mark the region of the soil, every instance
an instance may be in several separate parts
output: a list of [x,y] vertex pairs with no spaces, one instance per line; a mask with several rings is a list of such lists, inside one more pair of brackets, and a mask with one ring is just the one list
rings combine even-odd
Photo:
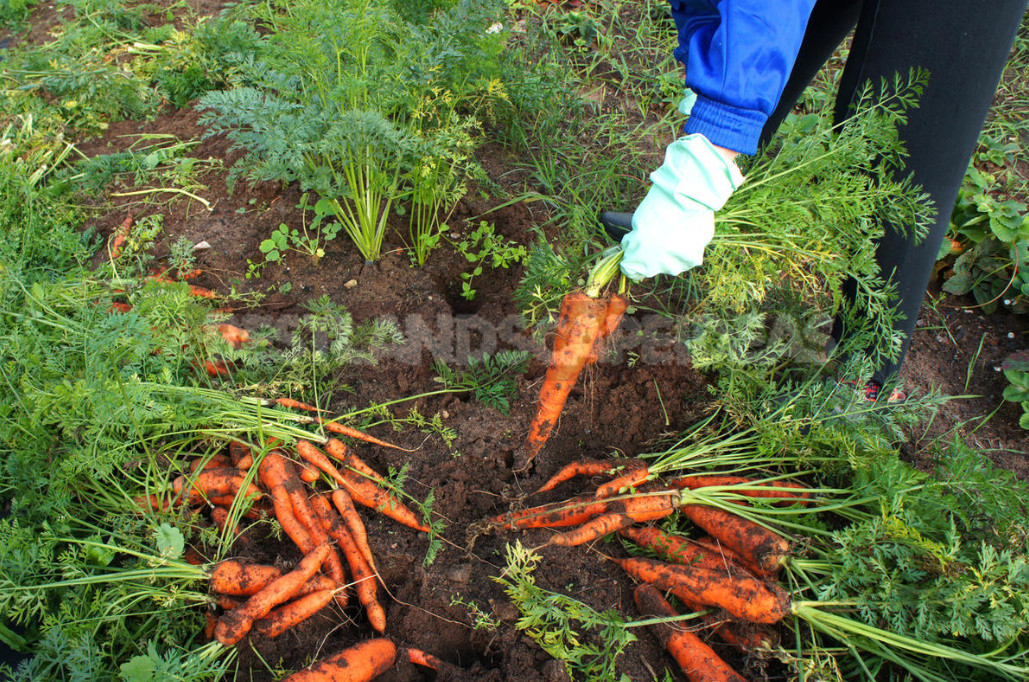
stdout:
[[[435,251],[425,267],[411,267],[399,222],[391,229],[382,261],[367,265],[343,235],[330,243],[320,261],[292,253],[265,268],[260,278],[247,279],[248,261],[264,261],[257,245],[281,224],[300,225],[299,190],[272,183],[228,189],[225,171],[239,156],[224,138],[203,139],[190,153],[191,157],[224,161],[200,177],[206,188],[197,190],[213,207],[173,195],[99,210],[86,224],[106,239],[127,215],[164,214],[163,231],[157,249],[158,263],[167,263],[170,245],[181,238],[211,246],[197,252],[200,277],[192,283],[237,297],[232,322],[249,330],[263,324],[287,328],[310,299],[327,296],[361,320],[390,316],[400,322],[409,344],[345,375],[332,408],[340,410],[438,390],[430,362],[439,357],[454,365],[476,352],[518,348],[535,353],[506,414],[461,394],[435,395],[391,408],[399,417],[415,406],[422,415],[439,414],[457,436],[449,448],[441,438],[412,430],[375,432],[412,452],[367,446],[357,447],[361,457],[379,471],[409,465],[406,491],[419,499],[434,494],[433,514],[445,522],[444,547],[430,565],[424,565],[428,538],[367,509],[362,511],[382,579],[389,636],[400,645],[420,648],[445,660],[446,668],[431,674],[402,660],[379,681],[434,680],[557,682],[568,679],[563,667],[514,626],[519,615],[496,579],[503,570],[505,545],[516,540],[532,548],[545,544],[549,531],[501,532],[487,528],[483,520],[522,506],[560,500],[586,491],[598,481],[574,480],[547,494],[529,496],[558,468],[577,458],[646,453],[663,436],[684,430],[704,415],[709,401],[708,378],[694,370],[675,348],[654,346],[657,362],[632,364],[625,353],[604,357],[573,392],[557,430],[530,471],[515,474],[511,466],[528,429],[545,366],[545,347],[519,326],[511,294],[522,272],[517,268],[489,272],[476,280],[477,296],[470,302],[460,296],[461,275],[469,266],[452,248]],[[920,437],[926,439],[956,429],[1000,465],[1029,480],[1025,432],[1016,426],[1021,407],[1000,400],[1005,378],[995,369],[1005,356],[1027,345],[1027,320],[1002,313],[984,315],[968,301],[939,295],[936,287],[929,293],[903,374],[907,389],[978,396],[948,403]],[[357,606],[328,609],[273,641],[259,636],[238,645],[238,680],[272,680],[267,665],[292,670],[375,635]],[[636,618],[630,579],[604,556],[622,552],[617,543],[600,543],[573,550],[544,546],[535,576],[538,585],[577,598],[599,611],[612,609],[630,620]],[[114,122],[101,138],[77,141],[77,149],[89,156],[126,149],[139,133],[171,133],[181,140],[202,140],[197,111],[169,110],[148,121]],[[662,679],[669,660],[655,640],[642,631],[619,660],[619,671],[633,680]],[[545,217],[535,206],[517,204],[492,211],[488,217],[504,237],[525,244]],[[292,565],[298,551],[253,530],[233,550],[254,561]],[[495,206],[474,192],[461,203],[450,222],[457,231]],[[33,25],[19,40],[43,40],[62,8],[42,2],[33,13]],[[763,667],[715,644],[720,654],[754,679],[784,679],[774,664]],[[481,150],[482,162],[498,182],[517,183],[521,178],[499,172],[511,167],[498,147]],[[930,465],[917,438],[906,453],[917,466]],[[204,2],[194,8],[203,14],[215,11],[218,4]]]

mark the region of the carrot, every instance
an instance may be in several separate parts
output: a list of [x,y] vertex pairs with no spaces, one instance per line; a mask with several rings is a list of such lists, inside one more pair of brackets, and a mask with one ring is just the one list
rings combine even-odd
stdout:
[[386,625],[385,613],[378,600],[375,573],[365,560],[342,520],[333,510],[327,499],[322,496],[317,496],[311,500],[313,508],[325,530],[338,544],[351,569],[358,599],[364,607],[370,623],[377,632],[384,632]]
[[373,480],[380,483],[384,481],[384,477],[372,468],[347,448],[346,445],[337,439],[329,438],[325,444],[326,451],[333,457],[342,462],[347,466],[355,470]]
[[358,473],[348,470],[341,473],[316,447],[306,441],[298,441],[298,452],[309,462],[320,468],[346,489],[352,499],[361,504],[381,511],[386,515],[408,526],[429,533],[429,528],[420,522],[415,514],[393,495],[377,486],[375,482],[383,482],[385,479],[358,458],[350,453],[343,443],[335,439],[329,439],[325,447],[333,456],[362,473]]
[[206,469],[197,474],[192,481],[187,481],[186,476],[180,476],[173,480],[173,490],[177,496],[185,491],[187,500],[190,505],[203,503],[206,498],[230,495],[238,495],[242,490],[245,496],[260,496],[260,490],[251,483],[247,483],[245,474],[234,468],[219,468],[217,469]]
[[344,480],[343,484],[347,491],[355,502],[380,511],[387,516],[407,526],[423,532],[429,532],[430,528],[419,521],[417,516],[391,493],[379,487],[373,482],[359,474],[347,470],[341,474]]
[[406,648],[406,654],[410,662],[434,670],[438,670],[444,665],[441,660],[434,656],[418,649],[410,648]]
[[276,451],[272,451],[263,458],[258,468],[259,476],[263,485],[268,489],[273,503],[275,515],[281,527],[303,553],[308,554],[316,545],[306,525],[296,517],[291,499],[285,483],[290,480],[298,481],[292,469],[292,464]]
[[680,600],[685,608],[697,612],[706,612],[699,616],[711,629],[713,633],[723,641],[744,653],[748,653],[763,649],[770,649],[778,643],[778,634],[768,626],[740,621],[733,619],[720,610],[713,610],[710,606],[679,596]]
[[539,398],[537,413],[530,425],[529,433],[525,446],[526,468],[538,454],[552,433],[569,395],[580,373],[589,360],[595,343],[600,334],[608,306],[607,299],[590,297],[579,290],[566,295],[562,302],[554,344],[551,363],[546,372]]
[[216,626],[217,620],[213,613],[210,611],[205,611],[205,618],[204,637],[206,641],[212,640],[214,636],[214,631]]
[[264,587],[272,580],[281,576],[283,571],[273,566],[261,565],[257,564],[245,565],[236,560],[225,560],[215,565],[211,572],[210,579],[210,584],[212,591],[235,596],[249,596],[254,594]]
[[[238,594],[241,588],[230,584],[226,585],[224,579],[219,585],[227,588],[227,592],[219,595],[217,601],[218,605],[227,610],[234,608],[242,602],[229,597],[246,597],[255,594],[265,587],[273,580],[281,576],[283,571],[273,566],[261,566],[262,569],[276,569],[272,571],[268,571],[266,576],[256,576],[254,580],[246,585],[246,594]],[[338,590],[336,583],[326,576],[321,574],[316,574],[297,591],[295,597],[305,596],[314,592],[324,590]]]
[[133,220],[131,212],[115,231],[111,245],[110,250],[111,261],[116,260],[122,255],[123,249],[131,228]]
[[493,518],[492,522],[502,529],[523,529],[553,527],[564,527],[582,524],[607,511],[607,503],[588,496],[581,496],[568,500],[504,514]]
[[313,483],[319,480],[320,476],[319,470],[303,465],[299,465],[299,476],[301,480],[307,483]]
[[597,498],[602,498],[609,497],[616,494],[624,488],[634,488],[646,482],[650,476],[649,467],[645,467],[634,469],[598,487],[595,494]]
[[329,553],[330,544],[323,544],[304,557],[293,571],[275,579],[264,588],[249,598],[245,603],[222,616],[219,620],[215,634],[218,641],[225,646],[231,646],[240,641],[249,631],[254,621],[265,616],[276,606],[293,598],[305,583],[313,577]]
[[250,457],[252,463],[252,452],[250,447],[238,441],[233,440],[229,442],[228,451],[232,464],[238,468],[244,468],[239,466],[239,462],[245,457]]
[[753,522],[721,509],[695,504],[688,504],[680,507],[681,511],[694,523],[741,558],[743,564],[748,567],[754,567],[764,574],[774,575],[785,562],[790,550],[789,540]]
[[222,595],[217,595],[216,604],[225,611],[229,611],[242,605],[243,601],[230,596]]
[[234,348],[239,348],[245,343],[249,342],[250,336],[248,331],[229,324],[221,324],[217,326],[217,331],[227,343],[228,342]]
[[641,547],[650,549],[666,560],[678,564],[726,571],[731,574],[742,572],[750,576],[749,571],[718,552],[701,543],[682,536],[666,533],[656,528],[624,528],[619,533]]
[[647,495],[612,501],[607,504],[605,513],[590,520],[577,529],[553,536],[548,543],[563,546],[576,546],[628,527],[637,522],[644,522],[663,518],[673,513],[676,507],[677,496],[661,495]]
[[109,312],[115,312],[124,314],[130,312],[133,308],[133,306],[127,303],[121,302],[112,302],[109,308]]
[[610,473],[621,467],[634,469],[645,465],[642,461],[633,459],[625,460],[603,460],[585,459],[572,462],[564,467],[555,474],[540,488],[535,492],[540,493],[554,489],[560,484],[578,476],[584,475],[593,476]]
[[326,430],[330,431],[337,434],[350,437],[373,444],[385,447],[407,451],[403,448],[371,436],[352,427],[346,426],[337,422],[328,421],[318,418],[318,422],[322,424]]
[[357,511],[349,494],[344,489],[337,489],[332,492],[331,498],[334,505],[355,544],[371,569],[376,572],[374,557],[371,551],[365,526]]
[[276,398],[275,403],[283,407],[297,409],[314,412],[319,412],[323,411],[314,406],[289,398]]
[[248,470],[252,467],[254,460],[253,456],[250,452],[239,459],[236,466],[241,470]]
[[280,682],[369,682],[386,671],[394,665],[397,655],[397,647],[387,638],[377,638],[361,642],[288,677]]
[[644,558],[612,559],[633,576],[643,581],[652,583],[661,589],[668,590],[686,600],[693,600],[707,605],[721,607],[735,617],[757,623],[776,623],[790,612],[790,601],[788,596],[778,585],[766,583],[756,578],[739,575],[731,577],[723,571],[694,567],[687,567]]
[[[266,617],[256,621],[256,628],[262,634],[270,638],[274,638],[310,617],[322,609],[337,596],[334,589],[326,589],[310,593],[272,611]],[[341,590],[339,594],[346,594]]]
[[[305,526],[312,541],[317,545],[326,544],[329,539],[320,521],[314,511],[304,488],[297,479],[289,479],[284,485],[288,494],[294,514],[298,521]],[[346,579],[340,558],[335,549],[331,548],[324,563],[325,571],[330,578],[339,584],[345,583]]]
[[[649,626],[676,661],[691,682],[746,682],[744,678],[737,673],[697,636],[688,630],[679,629],[670,624],[658,624]],[[635,589],[634,598],[639,609],[646,616],[663,618],[674,617],[679,615],[655,586],[645,583]]]
[[614,332],[620,324],[628,306],[628,299],[624,296],[618,293],[610,295],[608,305],[602,325],[600,335],[604,337],[608,336]]
[[209,361],[205,361],[205,369],[209,376],[215,377],[221,375],[228,375],[229,371],[228,367],[224,361],[220,360],[214,362],[207,360]]
[[[787,481],[756,481],[747,477],[723,475],[699,475],[678,477],[667,482],[667,487],[681,489],[687,488],[691,490],[709,486],[733,486],[749,484],[756,484],[766,489],[742,489],[737,491],[740,495],[757,498],[769,498],[781,500],[777,504],[808,503],[811,497],[811,492],[802,485]],[[773,490],[767,488],[778,488]]]
[[216,454],[209,458],[199,457],[192,461],[189,468],[191,473],[195,473],[199,469],[204,470],[220,468],[229,468],[235,466],[226,455]]

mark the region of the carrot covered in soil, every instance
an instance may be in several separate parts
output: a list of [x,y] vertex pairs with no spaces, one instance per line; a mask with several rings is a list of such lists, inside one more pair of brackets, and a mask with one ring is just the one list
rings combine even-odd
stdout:
[[280,682],[369,682],[391,668],[395,663],[398,651],[393,642],[385,638],[377,638],[361,642],[288,677]]
[[581,496],[567,500],[503,514],[493,518],[492,522],[501,529],[508,530],[574,526],[584,523],[597,516],[607,512],[608,502],[598,500],[591,496]]
[[216,454],[208,458],[200,457],[193,460],[190,464],[189,471],[195,474],[197,470],[204,470],[222,468],[230,468],[235,466],[228,456],[221,454]]
[[578,476],[595,476],[603,474],[610,474],[621,468],[633,470],[647,465],[642,461],[637,459],[605,460],[585,459],[572,462],[561,469],[550,478],[536,493],[546,492],[555,488],[562,483]]
[[632,497],[621,500],[613,500],[605,504],[605,513],[588,521],[576,529],[553,536],[548,543],[563,546],[575,546],[586,543],[622,529],[627,528],[635,523],[642,523],[667,517],[675,511],[679,495],[665,495],[648,495]]
[[583,369],[591,358],[596,341],[600,337],[608,309],[608,299],[591,297],[581,291],[573,291],[564,297],[560,311],[551,362],[546,372],[539,398],[537,413],[531,424],[526,444],[526,467],[537,456],[553,431],[569,395]]
[[219,620],[215,633],[217,640],[225,646],[231,646],[239,642],[249,631],[254,621],[264,617],[275,607],[295,597],[304,584],[312,578],[329,554],[330,544],[323,544],[304,557],[293,571],[275,579],[240,606],[224,614]]
[[666,533],[656,528],[626,528],[621,530],[620,534],[639,546],[652,550],[667,561],[688,566],[694,566],[716,570],[723,570],[731,574],[739,572],[750,575],[748,570],[734,562],[727,556],[701,543],[682,536]]
[[[651,625],[650,629],[659,639],[676,661],[691,682],[746,682],[745,678],[741,676],[719,657],[711,648],[692,632],[684,629],[680,629],[669,623]],[[679,615],[654,585],[643,583],[634,591],[634,598],[638,608],[646,617],[671,618]]]
[[215,565],[211,572],[210,579],[210,587],[214,592],[236,596],[251,596],[261,590],[272,580],[282,576],[282,570],[273,566],[254,564],[246,565],[236,560],[225,560]]
[[680,507],[681,511],[694,523],[733,552],[741,559],[744,566],[756,569],[763,575],[774,575],[786,561],[790,551],[789,541],[784,537],[753,522],[721,509],[697,504],[688,504]]
[[430,528],[422,523],[414,513],[407,507],[393,494],[379,487],[372,481],[360,474],[348,470],[342,473],[344,487],[355,502],[376,510],[397,521],[409,527],[426,533],[430,532]]
[[321,495],[311,499],[314,510],[325,530],[338,544],[350,567],[358,599],[364,607],[370,623],[377,632],[385,632],[386,623],[385,614],[377,596],[376,574],[357,546],[339,515],[335,513],[327,499]]
[[778,585],[767,583],[755,578],[739,575],[731,576],[723,571],[694,567],[687,567],[644,558],[612,559],[629,573],[640,580],[651,583],[664,590],[668,590],[683,599],[722,608],[735,617],[752,622],[769,624],[778,622],[790,612],[790,598]]
[[337,594],[335,589],[325,589],[310,593],[271,611],[266,617],[256,621],[256,628],[262,634],[270,638],[274,638],[320,611],[334,599],[339,603],[338,594],[346,594],[341,591]]
[[332,421],[328,421],[318,418],[318,422],[322,424],[325,429],[334,433],[384,447],[407,451],[403,448],[369,435],[357,429]]
[[353,501],[345,490],[337,489],[332,492],[331,499],[345,526],[360,552],[372,570],[376,572],[374,557],[369,546],[366,528],[355,507]]
[[646,482],[650,476],[649,468],[644,466],[625,473],[598,487],[595,495],[599,498],[609,497],[618,493],[624,488],[632,489]]
[[333,438],[329,438],[325,444],[326,451],[333,457],[356,471],[373,480],[380,483],[385,480],[383,476],[362,460],[355,454],[343,443],[337,439]]
[[267,488],[272,499],[275,516],[283,530],[305,555],[317,546],[306,525],[296,517],[290,496],[286,486],[287,481],[299,482],[291,463],[276,451],[267,454],[260,463],[258,470],[262,484]]
[[312,405],[289,398],[278,398],[274,400],[279,406],[313,412],[321,412],[322,410]]
[[215,469],[205,469],[196,474],[191,480],[184,476],[179,476],[173,480],[173,491],[177,496],[185,492],[185,498],[190,505],[201,504],[207,499],[214,497],[235,496],[245,489],[244,496],[260,497],[261,491],[251,483],[247,483],[245,474],[237,469],[233,468],[217,468]]

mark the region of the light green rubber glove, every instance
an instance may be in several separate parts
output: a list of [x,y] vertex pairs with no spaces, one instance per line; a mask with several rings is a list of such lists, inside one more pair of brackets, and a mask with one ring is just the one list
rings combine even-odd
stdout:
[[633,229],[620,241],[624,253],[620,269],[630,280],[637,281],[660,274],[677,275],[702,263],[704,249],[714,236],[714,213],[719,210],[744,180],[736,164],[723,157],[707,138],[699,134],[692,134],[679,139],[667,147],[664,164],[651,174],[652,186],[633,214]]

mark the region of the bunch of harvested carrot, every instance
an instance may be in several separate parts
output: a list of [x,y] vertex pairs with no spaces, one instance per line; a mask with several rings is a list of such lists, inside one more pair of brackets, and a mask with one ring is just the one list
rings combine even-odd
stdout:
[[597,360],[597,343],[617,328],[627,308],[627,300],[623,294],[625,281],[622,277],[622,292],[610,295],[601,295],[601,290],[615,277],[621,257],[620,250],[603,258],[593,270],[585,289],[569,292],[562,301],[554,342],[551,362],[547,370],[541,389],[536,416],[531,423],[523,454],[524,462],[521,468],[528,468],[550,437],[570,393],[584,367]]

